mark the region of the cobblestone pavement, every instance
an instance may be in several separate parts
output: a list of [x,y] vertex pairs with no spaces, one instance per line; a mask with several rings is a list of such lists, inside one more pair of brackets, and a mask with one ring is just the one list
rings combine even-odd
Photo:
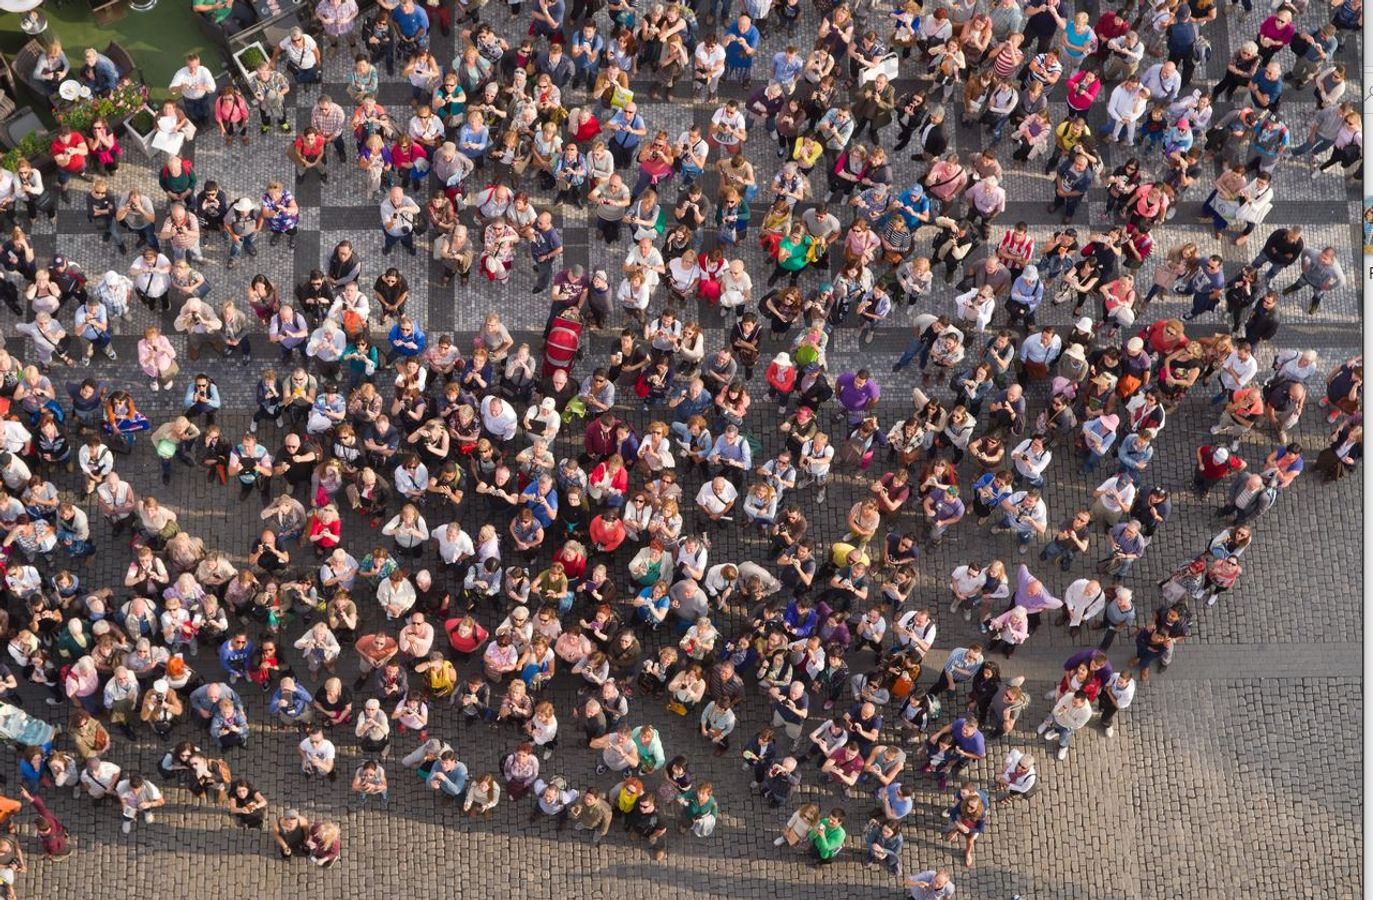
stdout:
[[[906,871],[948,865],[962,896],[978,898],[1233,897],[1353,897],[1361,894],[1361,618],[1358,478],[1323,486],[1307,476],[1260,522],[1239,589],[1200,615],[1195,634],[1171,669],[1145,686],[1109,741],[1094,722],[1063,763],[1025,735],[992,743],[986,765],[969,775],[988,781],[1009,747],[1038,747],[1042,788],[1034,802],[994,813],[971,872],[939,837],[943,800],[930,781],[910,776],[920,801],[907,822]],[[36,863],[20,881],[22,896],[83,899],[131,889],[143,897],[358,895],[437,896],[458,889],[464,896],[868,898],[899,895],[897,880],[860,867],[854,847],[871,803],[839,796],[808,775],[798,798],[848,809],[851,838],[841,862],[821,872],[771,843],[787,816],[752,797],[736,759],[714,759],[688,726],[649,701],[634,700],[630,719],[660,726],[668,755],[689,754],[699,779],[714,781],[724,818],[708,842],[673,836],[667,861],[658,864],[616,832],[597,849],[576,835],[527,824],[524,804],[503,804],[492,818],[473,822],[434,798],[392,755],[390,811],[353,808],[345,784],[307,783],[297,772],[294,732],[264,725],[264,698],[244,695],[255,733],[251,748],[229,753],[234,772],[252,778],[278,812],[286,806],[342,823],[344,850],[339,866],[323,872],[277,861],[265,835],[233,829],[225,814],[173,788],[157,822],[121,836],[116,811],[58,795],[52,807],[80,839],[74,860]],[[368,280],[382,264],[375,206],[359,202],[359,176],[338,166],[323,192],[313,180],[301,189],[302,233],[295,252],[264,247],[253,268],[224,271],[222,246],[211,245],[204,268],[216,301],[238,296],[251,273],[261,270],[285,290],[346,236],[360,250]],[[1143,610],[1154,605],[1153,581],[1201,549],[1218,529],[1212,506],[1189,495],[1190,456],[1213,416],[1195,396],[1164,431],[1150,479],[1175,490],[1176,513],[1129,578]],[[442,288],[418,263],[399,256],[414,290],[411,308],[434,335],[451,330],[465,339],[493,308],[525,339],[535,339],[547,309],[528,293],[533,276],[523,256],[509,285]],[[184,528],[242,559],[256,530],[256,508],[183,468],[162,488],[151,448],[143,440],[120,472],[179,512]],[[1353,273],[1358,208],[1339,178],[1323,178],[1301,161],[1280,166],[1275,211],[1254,237],[1257,248],[1273,227],[1302,222],[1308,244],[1333,243]],[[945,581],[954,566],[972,559],[1017,560],[1011,540],[975,528],[970,518],[921,558],[919,600],[935,609],[941,637],[927,669],[977,636],[974,627],[947,613]],[[1280,344],[1316,348],[1325,368],[1353,353],[1360,321],[1357,281],[1328,297],[1315,317],[1285,298]],[[870,363],[884,390],[881,417],[886,424],[908,412],[912,375],[887,373],[909,329],[898,312],[870,346],[859,346],[852,329],[837,333],[830,355],[835,372]],[[288,172],[278,134],[228,152],[208,133],[193,148],[197,169],[238,196]],[[1037,722],[1063,657],[1088,641],[1046,626],[1002,670],[1027,675],[1034,700],[1025,721]],[[77,203],[37,229],[40,256],[61,250],[95,274],[121,261],[88,231]],[[517,740],[512,733],[465,730],[447,707],[436,710],[432,732],[452,742],[473,774],[493,769]],[[564,775],[573,787],[610,786],[574,738],[569,678],[551,688],[567,738],[543,771]],[[1024,218],[1041,240],[1049,235],[1049,179],[1016,165],[1005,222]],[[1228,274],[1249,255],[1193,224],[1200,189],[1158,236],[1158,252],[1186,239],[1226,257]],[[252,404],[252,372],[215,360],[202,364],[224,391],[226,433],[245,427]],[[866,481],[840,479],[823,505],[800,493],[814,533],[833,540]],[[584,211],[557,209],[570,260],[605,267],[619,256],[588,232]],[[101,523],[92,526],[102,553],[76,570],[87,585],[114,584],[127,564],[127,547]],[[156,316],[139,308],[116,341],[122,360],[93,371],[117,384],[144,385],[132,362],[134,340]],[[1090,495],[1070,458],[1051,467],[1047,492],[1051,521]],[[1263,16],[1222,17],[1207,29],[1216,51],[1206,73],[1213,81],[1236,43],[1252,34]],[[714,108],[682,100],[641,106],[651,128],[707,122]],[[145,731],[132,743],[115,734],[114,761],[151,772],[164,748]],[[712,532],[712,561],[759,559],[764,546],[733,528]],[[114,186],[153,185],[156,174],[132,150]],[[377,540],[364,521],[345,513],[345,542],[359,557]],[[1315,109],[1308,92],[1283,103],[1295,134],[1303,132]],[[1298,431],[1312,458],[1326,438],[1320,415],[1311,410]],[[767,713],[751,688],[739,733],[752,734]],[[752,429],[770,453],[778,444],[770,403]],[[174,412],[172,397],[137,394],[156,422]],[[1267,433],[1247,437],[1241,454],[1261,460],[1275,438]],[[361,756],[351,737],[338,734],[342,771],[350,773]],[[382,87],[382,102],[404,108],[407,87],[393,78]],[[717,312],[699,313],[711,348],[724,336]],[[745,253],[759,286],[767,270],[751,239]],[[1088,569],[1080,558],[1072,575],[1042,573],[1056,591]],[[976,131],[959,127],[953,141],[965,153],[979,145]],[[1098,191],[1078,224],[1106,221]],[[940,285],[928,309],[951,312],[953,292]],[[1154,304],[1158,315],[1180,315],[1186,304],[1172,296]],[[760,183],[776,170],[770,145],[757,158]],[[212,653],[203,650],[194,664],[212,678],[220,671]],[[381,623],[375,603],[363,596],[364,631]],[[917,168],[899,153],[896,183],[907,184]],[[304,126],[316,88],[297,100],[297,123]],[[327,69],[336,98],[344,62],[334,58]],[[1341,53],[1353,73],[1359,50],[1353,38]],[[439,60],[452,57],[452,38],[436,40]],[[604,357],[608,339],[597,337],[587,360]],[[470,508],[462,519],[473,534],[482,517]],[[1066,310],[1053,309],[1044,319],[1067,326]],[[1317,22],[1324,5],[1314,4],[1301,23]],[[1130,647],[1117,645],[1111,659],[1121,666]],[[814,31],[809,8],[797,41]],[[646,421],[637,409],[621,408],[637,426]],[[175,737],[206,739],[183,724]],[[344,681],[352,677],[353,655],[345,652]],[[507,29],[504,10],[486,15]]]

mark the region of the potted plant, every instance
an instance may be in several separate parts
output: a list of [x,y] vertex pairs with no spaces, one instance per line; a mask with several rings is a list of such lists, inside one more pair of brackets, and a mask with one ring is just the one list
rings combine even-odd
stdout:
[[267,61],[269,57],[263,45],[258,41],[254,41],[233,53],[233,58],[245,80],[249,79],[261,63]]
[[125,125],[126,132],[132,141],[139,146],[140,150],[147,156],[151,157],[153,153],[151,146],[151,142],[156,130],[156,117],[154,113],[148,106],[144,105],[128,119]]
[[76,131],[86,133],[95,119],[103,117],[113,129],[144,107],[148,92],[146,85],[135,83],[125,80],[108,96],[91,98],[63,110],[56,111],[54,115],[58,122],[69,125]]
[[37,168],[41,169],[50,156],[51,134],[44,131],[36,131],[24,136],[16,147],[6,152],[0,159],[0,166],[10,171],[16,171],[19,159],[26,158]]

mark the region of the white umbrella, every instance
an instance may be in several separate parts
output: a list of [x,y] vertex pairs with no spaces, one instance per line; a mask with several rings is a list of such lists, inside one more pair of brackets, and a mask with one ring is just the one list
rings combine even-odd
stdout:
[[41,6],[43,0],[0,0],[0,11],[15,13],[25,13]]

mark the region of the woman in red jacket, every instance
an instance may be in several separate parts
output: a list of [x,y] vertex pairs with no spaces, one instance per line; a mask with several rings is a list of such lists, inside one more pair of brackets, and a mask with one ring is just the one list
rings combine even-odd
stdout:
[[778,402],[778,408],[779,414],[785,412],[788,400],[795,387],[797,370],[788,353],[784,352],[779,352],[768,366],[765,375],[768,386],[768,396]]

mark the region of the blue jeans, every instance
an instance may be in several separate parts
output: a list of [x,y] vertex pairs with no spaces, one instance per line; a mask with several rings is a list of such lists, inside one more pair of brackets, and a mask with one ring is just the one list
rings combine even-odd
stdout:
[[1020,546],[1028,546],[1033,538],[1034,534],[1033,529],[1026,530],[1022,530],[1016,527],[1013,520],[1010,516],[1006,516],[1001,519],[1000,527],[1009,529],[1013,531],[1017,541]]
[[59,543],[73,558],[79,558],[87,556],[94,552],[94,548],[89,541],[78,539],[74,533],[60,527],[57,534]]
[[188,117],[198,125],[203,125],[211,119],[212,98],[209,94],[197,99],[183,98],[183,103]]
[[1269,267],[1264,277],[1266,282],[1270,282],[1278,275],[1287,268],[1290,264],[1280,264],[1273,261],[1265,252],[1260,251],[1251,263],[1251,267],[1259,269],[1266,265]]
[[458,762],[455,768],[450,772],[446,773],[444,777],[435,781],[441,791],[456,798],[461,796],[468,780],[468,771],[464,763]]
[[1040,551],[1039,558],[1045,561],[1057,560],[1062,571],[1068,571],[1077,554],[1076,549],[1065,548],[1056,541],[1051,541]]
[[149,224],[141,228],[133,228],[126,225],[127,230],[133,233],[139,237],[149,246],[156,250],[160,250],[161,246],[153,226]]
[[1313,155],[1319,155],[1334,146],[1334,141],[1324,138],[1319,137],[1314,140],[1307,140],[1291,150],[1291,155],[1296,156],[1301,156],[1309,153]]
[[246,252],[255,253],[256,249],[255,244],[256,232],[241,236],[239,241],[230,240],[229,249],[229,258],[236,259],[242,254]]
[[895,372],[907,367],[919,356],[920,368],[924,368],[930,352],[930,348],[917,338],[911,341],[893,368]]
[[1311,287],[1313,292],[1310,299],[1310,303],[1314,305],[1321,303],[1323,295],[1323,289],[1319,287],[1309,280],[1307,275],[1304,273],[1290,286],[1283,293],[1294,292],[1304,287]]
[[393,236],[389,232],[383,232],[384,241],[383,252],[388,252],[394,248],[397,243],[401,244],[411,253],[415,253],[413,234],[407,233],[401,236]]

